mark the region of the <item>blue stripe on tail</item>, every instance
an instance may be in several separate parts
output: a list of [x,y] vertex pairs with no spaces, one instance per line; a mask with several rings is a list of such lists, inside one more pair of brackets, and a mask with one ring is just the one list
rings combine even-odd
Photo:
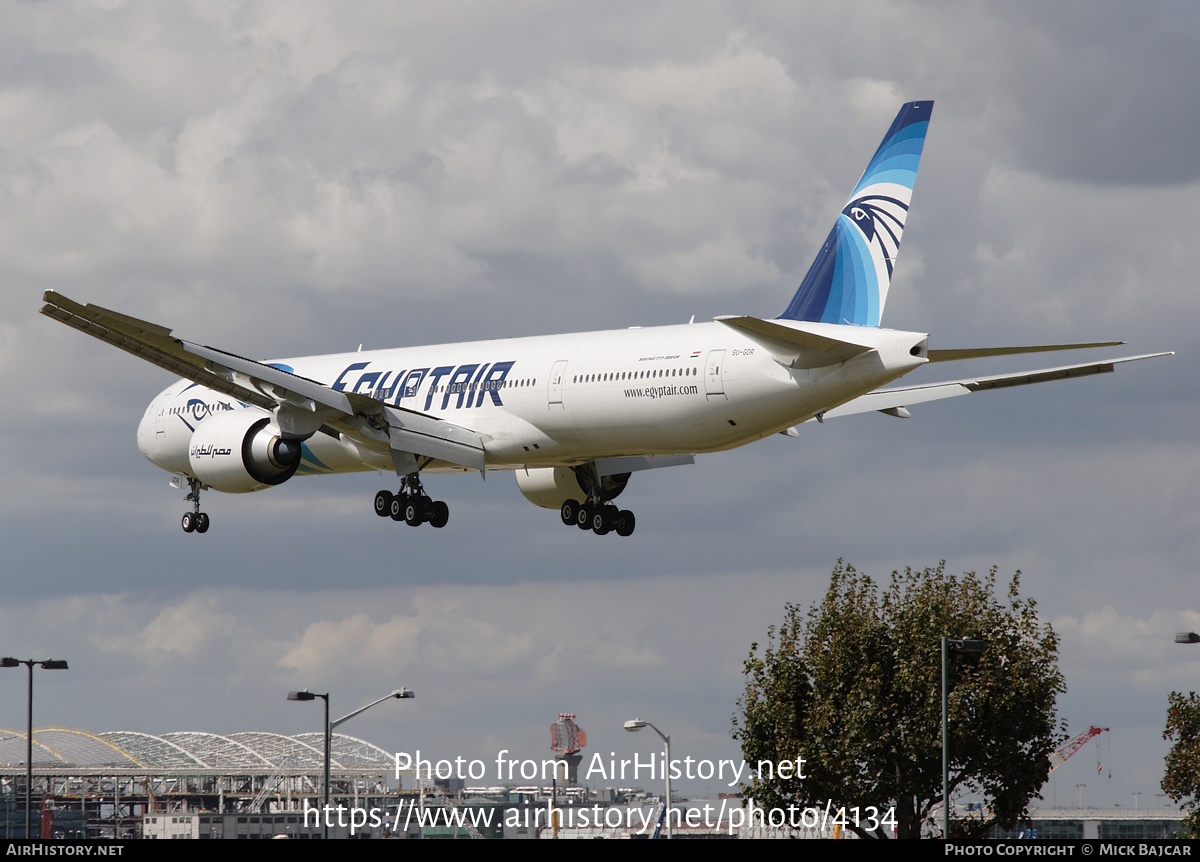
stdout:
[[909,102],[902,107],[837,220],[796,293],[780,319],[872,326],[879,326],[907,214],[933,102]]

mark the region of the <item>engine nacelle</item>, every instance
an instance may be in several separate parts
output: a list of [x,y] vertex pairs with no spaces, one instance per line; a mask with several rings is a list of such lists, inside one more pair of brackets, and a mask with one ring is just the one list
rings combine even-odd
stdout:
[[237,410],[215,414],[200,424],[191,437],[188,458],[194,476],[207,486],[223,492],[244,493],[280,484],[293,476],[301,461],[301,440],[283,440],[278,429],[268,418],[249,410]]
[[542,468],[519,468],[515,473],[517,483],[522,493],[529,501],[538,506],[550,509],[559,509],[567,499],[582,500],[586,498],[586,494],[579,483],[575,471],[568,467],[546,467]]
[[[550,509],[559,509],[567,499],[581,501],[587,498],[587,494],[575,470],[569,467],[554,467],[532,468],[525,467],[517,470],[515,474],[518,486],[525,497],[537,506]],[[622,474],[602,477],[600,495],[602,500],[612,500],[624,490],[630,474]]]

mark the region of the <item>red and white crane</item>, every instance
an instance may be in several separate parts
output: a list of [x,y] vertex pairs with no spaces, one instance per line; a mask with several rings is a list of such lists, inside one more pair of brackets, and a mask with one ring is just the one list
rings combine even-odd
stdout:
[[[1103,732],[1108,732],[1110,728],[1104,727],[1090,726],[1088,730],[1068,742],[1051,754],[1050,758],[1051,764],[1051,772],[1064,763],[1090,740]],[[1101,772],[1101,766],[1098,758],[1097,771]]]

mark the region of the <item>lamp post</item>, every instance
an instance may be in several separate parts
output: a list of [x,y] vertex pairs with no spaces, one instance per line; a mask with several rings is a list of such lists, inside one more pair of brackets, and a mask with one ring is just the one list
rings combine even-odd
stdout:
[[657,733],[663,741],[665,746],[666,767],[664,771],[666,783],[666,801],[664,811],[667,829],[667,838],[671,839],[673,835],[670,812],[672,802],[670,774],[671,770],[670,745],[670,737],[664,734],[651,723],[638,718],[625,722],[624,727],[628,732],[636,732],[645,727],[649,727]]
[[388,699],[412,699],[415,695],[411,690],[400,688],[332,722],[329,717],[329,693],[320,694],[307,691],[290,691],[287,696],[288,701],[309,701],[319,698],[324,700],[324,768],[322,814],[323,838],[328,839],[328,810],[330,799],[331,742],[333,729],[351,718]]
[[988,648],[987,640],[955,639],[941,637],[942,685],[941,702],[942,710],[942,778],[943,800],[943,840],[949,839],[949,753],[948,730],[948,689],[949,651],[954,650],[959,652],[980,653]]
[[1178,632],[1175,637],[1175,643],[1186,644],[1191,644],[1200,643],[1200,635],[1195,632]]
[[27,731],[26,762],[25,836],[26,840],[31,838],[32,759],[32,735],[33,721],[32,717],[33,701],[33,668],[35,664],[47,670],[63,670],[68,669],[68,661],[48,659],[43,661],[33,660],[22,660],[10,657],[0,658],[0,667],[11,668],[24,664],[28,667]]
[[329,801],[329,794],[331,747],[331,738],[329,716],[329,693],[319,694],[305,691],[290,691],[287,696],[288,701],[309,701],[319,698],[324,700],[323,774],[321,818],[323,839],[328,839],[328,829],[327,820]]

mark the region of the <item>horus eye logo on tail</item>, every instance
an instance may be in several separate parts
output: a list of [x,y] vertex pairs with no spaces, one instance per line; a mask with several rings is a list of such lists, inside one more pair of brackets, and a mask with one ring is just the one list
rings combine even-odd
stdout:
[[907,204],[895,198],[882,195],[869,194],[858,198],[844,208],[842,214],[850,218],[855,227],[861,232],[874,257],[880,258],[885,266],[888,279],[891,277],[908,209]]
[[903,106],[841,213],[789,306],[780,317],[793,320],[879,326],[902,235],[933,102],[912,102]]

